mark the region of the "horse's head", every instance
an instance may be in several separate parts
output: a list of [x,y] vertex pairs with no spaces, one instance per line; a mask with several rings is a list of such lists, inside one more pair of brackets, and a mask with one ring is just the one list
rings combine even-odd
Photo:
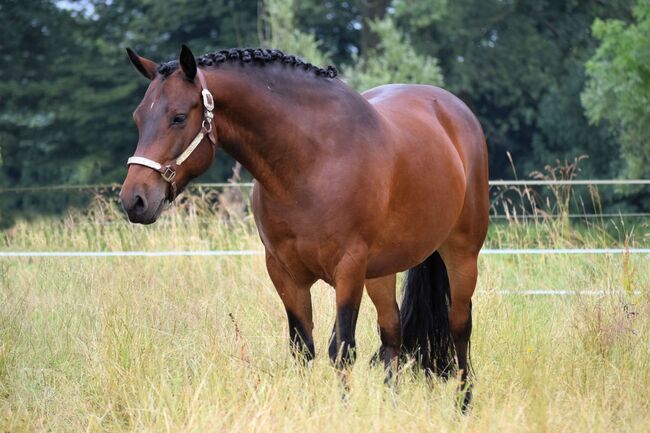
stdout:
[[121,202],[131,222],[146,224],[155,222],[167,201],[173,201],[179,191],[185,187],[189,181],[207,170],[214,159],[216,142],[212,119],[213,102],[202,73],[198,68],[194,56],[187,46],[182,47],[177,69],[171,66],[161,71],[155,62],[139,56],[131,49],[127,49],[130,60],[139,72],[151,81],[143,99],[134,112],[133,117],[139,132],[139,138],[135,153],[128,161],[128,171],[120,193]]

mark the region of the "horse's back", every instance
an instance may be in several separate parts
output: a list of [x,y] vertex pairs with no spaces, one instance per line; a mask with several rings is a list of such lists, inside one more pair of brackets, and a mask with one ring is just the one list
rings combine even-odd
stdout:
[[[435,86],[423,85],[391,84],[370,89],[362,94],[381,116],[402,152],[415,152],[419,155],[427,153],[427,146],[439,150],[450,145],[455,149],[455,155],[451,155],[454,160],[456,155],[464,172],[468,190],[474,188],[483,189],[487,196],[488,171],[487,164],[488,158],[485,138],[478,119],[465,103],[447,90]],[[456,163],[447,169],[461,168]]]
[[[427,85],[401,84],[389,84],[370,89],[362,94],[368,101],[397,132],[402,132],[406,135],[411,133],[404,128],[404,124],[419,120],[435,130],[439,125],[444,131],[442,138],[449,138],[461,157],[466,171],[472,171],[470,165],[478,163],[482,169],[487,170],[487,150],[481,126],[476,117],[463,101],[448,91],[439,87]],[[415,141],[405,140],[406,144],[420,144]]]

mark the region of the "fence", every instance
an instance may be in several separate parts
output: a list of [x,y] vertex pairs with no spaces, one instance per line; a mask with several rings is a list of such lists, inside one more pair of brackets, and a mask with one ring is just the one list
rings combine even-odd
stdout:
[[[562,180],[544,180],[533,179],[529,180],[492,180],[488,182],[491,187],[496,186],[576,186],[580,185],[584,186],[613,185],[650,185],[650,179],[612,179]],[[114,183],[112,184],[82,184],[76,185],[72,184],[64,185],[33,186],[21,187],[8,187],[0,188],[0,193],[25,192],[51,191],[64,190],[99,190],[116,189],[120,187],[120,184]],[[254,182],[219,182],[205,183],[190,184],[195,188],[217,188],[240,187],[248,188],[253,186]]]
[[[70,257],[74,258],[91,257],[210,257],[261,256],[264,251],[256,250],[195,250],[193,251],[34,251],[30,252],[0,251],[0,258],[47,258]],[[647,255],[650,260],[650,248],[607,248],[573,249],[507,249],[483,249],[480,255],[489,256],[549,255],[573,255],[577,254],[600,255],[616,255],[620,254],[631,255]],[[490,187],[504,188],[521,187],[525,188],[522,196],[529,193],[528,188],[535,186],[555,187],[612,185],[617,186],[635,185],[640,186],[650,185],[650,179],[614,180],[498,180],[490,181]],[[120,184],[94,184],[90,185],[65,185],[0,188],[0,193],[20,193],[62,191],[100,191],[115,190],[119,188]],[[563,296],[582,295],[599,296],[615,293],[610,291],[596,290],[527,290],[521,291],[499,290],[495,293],[503,295],[550,296]],[[544,214],[543,217],[590,218],[642,218],[649,217],[650,213],[639,212],[617,213],[611,213],[576,214],[564,213],[560,215]],[[217,183],[198,183],[190,186],[195,189],[226,188],[252,188],[253,182],[235,183],[215,182]],[[540,214],[530,215],[503,215],[492,213],[491,219],[540,219]]]
[[[517,190],[521,196],[530,195],[530,187],[603,186],[645,186],[650,185],[650,179],[594,179],[578,180],[574,179],[568,180],[559,179],[553,180],[531,179],[527,180],[493,180],[489,182],[490,188],[505,188],[500,195],[506,194],[513,191],[506,189],[520,187],[524,190]],[[586,211],[579,213],[572,212],[554,213],[542,212],[538,210],[530,211],[521,206],[520,212],[499,212],[493,204],[491,209],[490,220],[530,220],[546,218],[558,218],[581,219],[586,220],[604,218],[645,218],[650,217],[650,212],[602,212]],[[70,191],[110,191],[119,189],[121,184],[81,184],[77,185],[56,185],[44,186],[10,187],[0,188],[0,194],[36,193],[45,192]],[[199,183],[191,184],[187,187],[192,190],[203,189],[251,188],[254,182],[217,182],[207,183]]]

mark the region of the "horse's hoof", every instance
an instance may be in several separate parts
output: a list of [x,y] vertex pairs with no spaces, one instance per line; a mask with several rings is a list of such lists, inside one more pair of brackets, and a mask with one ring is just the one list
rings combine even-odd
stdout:
[[471,384],[468,386],[461,386],[459,389],[459,394],[458,405],[460,410],[463,415],[468,415],[471,410],[472,396],[472,386]]

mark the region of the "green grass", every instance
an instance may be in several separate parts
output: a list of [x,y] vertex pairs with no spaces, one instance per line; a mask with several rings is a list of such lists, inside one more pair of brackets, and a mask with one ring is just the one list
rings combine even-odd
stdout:
[[[468,416],[460,416],[454,405],[455,380],[428,385],[422,375],[403,370],[395,391],[383,386],[381,368],[371,368],[367,362],[378,344],[374,308],[365,296],[357,329],[359,358],[351,373],[351,390],[348,400],[341,399],[342,388],[325,352],[334,316],[334,290],[320,282],[313,289],[317,359],[309,370],[296,365],[289,354],[285,312],[266,274],[262,257],[108,258],[82,258],[0,259],[0,432],[204,432],[209,431],[364,432],[368,431],[513,432],[650,432],[650,268],[647,256],[555,256],[481,257],[480,278],[474,303],[475,323],[472,346],[476,375],[474,408]],[[128,225],[112,206],[94,206],[90,212],[73,212],[64,218],[22,222],[0,235],[1,250],[134,250],[261,249],[250,217],[231,223],[191,204],[167,213],[157,225],[146,227]],[[621,229],[619,239],[601,226],[575,227],[551,221],[537,224],[505,224],[492,226],[487,245],[491,247],[593,247],[649,244],[641,227]],[[498,295],[499,289],[592,289],[613,291],[609,296],[535,297]]]

